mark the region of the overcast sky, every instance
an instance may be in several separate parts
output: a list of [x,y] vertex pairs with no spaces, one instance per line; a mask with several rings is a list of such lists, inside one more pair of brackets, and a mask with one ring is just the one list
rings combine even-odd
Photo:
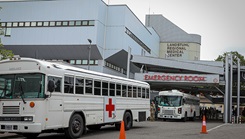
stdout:
[[161,14],[172,22],[179,27],[188,33],[193,34],[197,34],[201,35],[201,60],[213,60],[225,52],[233,51],[237,51],[245,57],[245,0],[104,0],[104,2],[111,5],[120,4],[126,4],[141,21],[145,24],[145,15],[150,13],[151,14]]

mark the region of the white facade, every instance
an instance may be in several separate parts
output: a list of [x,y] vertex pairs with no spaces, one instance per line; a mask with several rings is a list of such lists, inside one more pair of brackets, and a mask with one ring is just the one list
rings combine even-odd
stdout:
[[179,60],[200,60],[200,54],[201,36],[196,34],[189,34],[177,26],[167,19],[161,15],[155,14],[151,15],[146,15],[146,26],[153,27],[159,35],[160,37],[160,46],[159,57],[162,58],[172,59]]
[[[5,35],[1,36],[2,42],[6,48],[12,49],[15,54],[26,57],[32,57],[40,59],[46,59],[50,60],[54,59],[70,61],[72,64],[75,60],[79,60],[79,63],[83,63],[83,60],[88,60],[89,45],[88,39],[92,40],[91,59],[97,61],[92,64],[90,69],[103,72],[115,73],[116,75],[125,76],[126,71],[127,59],[123,56],[120,64],[108,59],[107,58],[121,52],[127,54],[128,49],[131,48],[131,55],[141,55],[157,57],[159,56],[159,37],[155,31],[151,28],[146,28],[134,14],[126,5],[107,6],[102,0],[65,0],[37,1],[32,1],[18,1],[12,2],[6,1],[0,2],[2,9],[0,13],[2,27],[5,31]],[[109,70],[104,67],[109,62]],[[82,64],[79,66],[86,68],[86,64]],[[79,21],[82,25],[76,25]],[[113,71],[109,72],[111,68]]]

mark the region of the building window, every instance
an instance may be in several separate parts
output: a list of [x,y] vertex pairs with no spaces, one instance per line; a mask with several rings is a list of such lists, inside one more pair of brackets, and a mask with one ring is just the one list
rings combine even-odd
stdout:
[[12,23],[10,22],[11,23],[7,23],[7,27],[12,27]]
[[56,26],[61,26],[61,21],[56,21]]
[[75,60],[70,60],[70,64],[74,64],[73,65],[75,64]]
[[36,26],[36,22],[31,22],[31,26],[34,27]]
[[1,22],[1,27],[5,27],[6,25],[7,24],[3,22],[2,24]]
[[24,26],[24,22],[19,22],[19,25],[17,26],[22,27]]
[[69,21],[69,26],[74,26],[75,25],[75,21]]
[[51,26],[55,26],[55,22],[53,21],[51,21],[49,25]]
[[126,29],[125,33],[128,35],[137,43],[144,49],[149,53],[151,53],[151,49],[146,45],[135,35],[127,28]]
[[82,65],[87,65],[88,64],[88,60],[82,60]]
[[62,24],[64,26],[68,26],[68,21],[63,21]]
[[83,64],[82,63],[81,60],[76,60],[76,64],[79,65]]
[[15,27],[19,26],[18,25],[18,22],[13,22],[12,26]]
[[98,65],[98,60],[95,60],[95,65]]
[[118,72],[122,72],[120,71],[123,70],[123,69],[117,66],[110,63],[106,61],[105,62],[105,66]]
[[48,25],[49,27],[49,22],[43,22],[43,26],[47,27]]
[[94,26],[95,25],[94,21],[89,21],[89,26]]
[[75,24],[77,26],[81,26],[82,22],[81,24],[81,21],[76,21]]
[[72,26],[70,27],[75,26],[94,26],[94,22],[96,21],[93,20],[80,20],[76,21],[31,21],[33,22],[28,21],[24,22],[25,21],[17,22],[0,22],[2,28],[3,27],[56,27],[54,26],[60,27],[65,26],[63,27],[67,26],[66,27]]
[[43,22],[37,22],[37,26],[43,26]]
[[25,27],[30,27],[31,22],[30,24],[30,22],[25,22]]
[[84,21],[83,20],[82,25],[87,26],[88,25],[88,21]]

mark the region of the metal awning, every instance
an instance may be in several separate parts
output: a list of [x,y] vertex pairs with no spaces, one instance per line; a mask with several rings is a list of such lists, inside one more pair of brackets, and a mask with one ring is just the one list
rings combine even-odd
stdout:
[[144,69],[148,71],[155,72],[178,73],[193,73],[212,74],[217,74],[222,75],[224,72],[223,62],[215,61],[190,61],[167,59],[152,57],[142,56],[134,55],[132,60],[131,61],[135,64],[139,66],[137,67],[142,67],[144,64]]
[[[88,50],[89,45],[4,45],[4,49],[5,48],[9,50],[12,50],[15,55],[19,55],[22,57],[28,57],[32,58],[50,60],[54,59],[61,60],[77,60],[88,59],[89,49]],[[91,45],[91,59],[97,59],[95,60],[102,59],[102,57],[96,45]]]
[[[125,69],[127,69],[127,62],[128,56],[128,52],[122,49],[123,50],[121,50],[107,58],[106,57],[106,61],[111,63],[119,67],[121,67]],[[133,62],[130,61],[130,71],[134,73],[137,72],[139,72],[140,68],[134,65]],[[131,56],[132,58],[132,55]]]

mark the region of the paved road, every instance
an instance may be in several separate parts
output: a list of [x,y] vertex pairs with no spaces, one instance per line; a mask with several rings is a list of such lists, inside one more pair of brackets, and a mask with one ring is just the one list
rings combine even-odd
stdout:
[[[245,139],[245,124],[225,124],[221,122],[217,122],[207,121],[207,130],[208,134],[200,134],[202,127],[202,122],[200,121],[191,122],[169,121],[164,122],[162,121],[155,121],[153,122],[148,122],[134,123],[134,127],[130,130],[126,132],[126,138],[129,139],[216,139]],[[119,136],[119,131],[115,130],[114,126],[107,126],[98,131],[87,131],[89,132],[80,139],[117,139]],[[49,138],[56,139],[65,139],[63,134],[42,134],[37,138],[41,139],[45,139]],[[0,139],[24,139],[24,137],[14,134],[0,134]]]

